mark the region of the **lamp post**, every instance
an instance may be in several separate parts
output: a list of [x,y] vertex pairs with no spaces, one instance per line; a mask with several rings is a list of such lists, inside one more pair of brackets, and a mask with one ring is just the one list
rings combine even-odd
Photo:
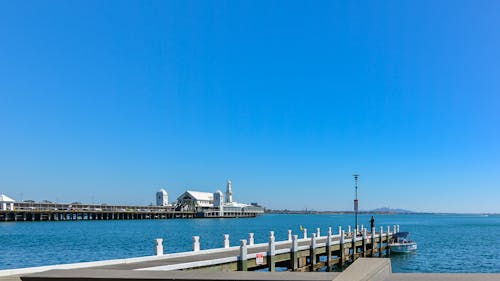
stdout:
[[355,222],[354,227],[357,228],[358,224],[358,200],[357,196],[358,182],[359,175],[358,174],[354,174],[355,184],[355,193],[354,206],[355,218]]

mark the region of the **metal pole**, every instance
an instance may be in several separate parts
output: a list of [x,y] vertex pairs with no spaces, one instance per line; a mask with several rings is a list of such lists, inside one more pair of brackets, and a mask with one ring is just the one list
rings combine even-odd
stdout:
[[359,176],[358,174],[354,174],[355,184],[355,196],[354,203],[355,221],[355,226],[359,225],[358,224],[358,199],[357,195],[358,185],[358,180]]

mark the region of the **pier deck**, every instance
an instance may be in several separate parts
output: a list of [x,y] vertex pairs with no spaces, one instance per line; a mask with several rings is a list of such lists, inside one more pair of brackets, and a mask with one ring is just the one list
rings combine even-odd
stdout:
[[[163,247],[161,239],[157,239],[155,248],[157,255],[153,256],[50,266],[0,271],[0,281],[131,281],[148,280],[152,281],[195,280],[220,281],[232,280],[255,281],[301,280],[324,281],[322,280],[343,281],[369,280],[380,281],[407,281],[434,280],[438,281],[459,280],[491,280],[500,281],[500,274],[392,274],[389,259],[384,258],[389,252],[388,242],[394,233],[399,231],[399,226],[387,227],[386,233],[381,226],[379,232],[375,232],[375,227],[369,232],[362,227],[360,232],[349,228],[346,233],[340,226],[337,234],[333,235],[330,227],[326,236],[320,236],[320,229],[308,236],[305,228],[302,239],[288,231],[288,240],[275,242],[274,232],[270,231],[268,243],[254,244],[253,233],[249,233],[249,240],[240,240],[240,247],[229,247],[229,235],[224,236],[224,248],[200,250],[198,236],[193,236],[193,251],[163,255]],[[274,272],[278,268],[288,272]],[[258,272],[254,270],[262,270],[270,272]],[[318,273],[319,269],[326,272]]]

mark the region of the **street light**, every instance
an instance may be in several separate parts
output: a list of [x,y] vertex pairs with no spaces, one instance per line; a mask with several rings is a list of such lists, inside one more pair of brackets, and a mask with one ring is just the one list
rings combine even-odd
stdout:
[[357,230],[358,224],[358,200],[357,196],[358,182],[359,175],[358,174],[354,174],[355,184],[355,195],[354,204],[355,220],[355,224],[354,226]]

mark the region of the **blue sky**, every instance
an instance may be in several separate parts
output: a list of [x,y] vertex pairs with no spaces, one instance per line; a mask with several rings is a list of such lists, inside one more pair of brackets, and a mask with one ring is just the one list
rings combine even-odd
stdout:
[[0,1],[0,191],[17,199],[147,204],[152,202],[157,189],[165,187],[173,199],[187,189],[211,191],[222,189],[227,178],[232,178],[235,199],[244,202],[258,202],[270,208],[333,210],[352,210],[353,173],[360,173],[360,209],[369,209],[386,206],[422,211],[459,212],[500,212],[500,78],[499,1],[94,1]]

